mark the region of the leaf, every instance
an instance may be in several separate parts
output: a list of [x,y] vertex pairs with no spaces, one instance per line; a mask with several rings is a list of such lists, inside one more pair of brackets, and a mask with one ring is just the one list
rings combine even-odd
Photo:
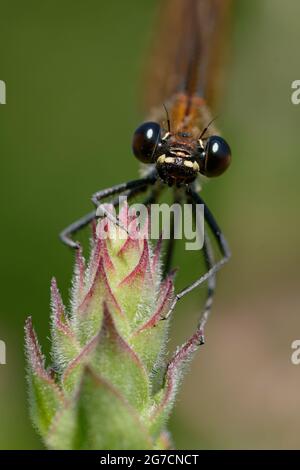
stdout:
[[89,362],[91,358],[91,353],[95,350],[98,340],[98,334],[85,346],[80,352],[69,364],[62,375],[61,380],[62,387],[68,396],[72,394],[79,387],[82,377],[82,373],[85,367]]
[[151,372],[159,367],[165,350],[169,324],[169,320],[162,320],[163,317],[167,312],[173,298],[174,288],[171,276],[168,276],[161,287],[157,301],[156,300],[157,307],[151,317],[135,331],[130,339],[130,343],[141,359],[148,371]]
[[58,415],[46,439],[47,445],[52,448],[59,449],[124,450],[149,449],[153,448],[153,444],[146,430],[139,420],[137,414],[117,391],[103,379],[95,373],[87,366],[84,370],[81,385],[77,396],[77,400]]
[[46,370],[44,364],[44,359],[33,328],[30,316],[26,321],[25,328],[26,351],[28,366],[28,372],[27,376],[29,385],[30,410],[33,422],[41,434],[44,435],[48,430],[54,416],[59,408],[63,403],[63,397],[60,390],[52,378]]
[[145,238],[143,245],[143,249],[139,261],[129,273],[119,284],[117,294],[118,302],[122,305],[127,317],[133,325],[136,317],[141,299],[145,298],[148,299],[147,293],[145,290],[150,285],[146,286],[147,274],[151,273],[150,265],[149,248],[147,240]]
[[51,285],[51,294],[52,316],[52,355],[55,364],[61,373],[72,359],[79,353],[79,345],[68,321],[65,315],[65,311],[60,294],[57,287],[56,281],[53,277]]
[[71,313],[71,317],[73,317],[82,299],[84,293],[85,285],[85,259],[84,259],[81,246],[80,245],[75,254],[76,256],[74,270],[72,282],[71,299],[71,305],[72,309]]
[[148,405],[149,395],[149,380],[145,368],[136,354],[120,335],[117,330],[112,316],[106,303],[104,303],[104,318],[101,330],[98,338],[98,342],[90,363],[97,373],[119,391],[130,404],[136,408],[141,409]]
[[76,330],[76,335],[81,345],[85,345],[89,341],[99,332],[103,318],[103,301],[106,301],[114,313],[114,315],[122,319],[122,323],[126,328],[126,320],[124,317],[124,313],[116,299],[108,280],[104,265],[103,259],[101,256],[93,282],[83,301],[78,308],[75,328]]
[[161,431],[165,423],[174,404],[177,392],[186,367],[192,359],[199,346],[203,344],[203,332],[201,329],[197,329],[195,333],[176,351],[169,363],[166,370],[164,388],[159,392],[158,392],[155,398],[156,404],[154,411],[150,419],[152,420],[151,432],[155,434]]

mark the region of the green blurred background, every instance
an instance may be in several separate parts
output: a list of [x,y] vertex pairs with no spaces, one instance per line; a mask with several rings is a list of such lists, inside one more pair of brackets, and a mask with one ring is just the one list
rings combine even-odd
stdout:
[[[0,106],[1,204],[1,269],[0,338],[7,344],[7,365],[0,365],[0,449],[42,448],[28,418],[23,353],[23,327],[26,316],[31,314],[45,351],[49,351],[49,286],[52,275],[56,276],[65,300],[70,286],[73,254],[57,240],[60,229],[90,209],[90,195],[96,190],[137,176],[138,166],[130,151],[131,136],[141,117],[138,113],[139,80],[144,55],[153,30],[153,20],[158,1],[131,0],[110,2],[95,0],[0,1],[0,78],[7,83],[7,105]],[[291,104],[291,82],[300,78],[299,27],[300,3],[296,0],[237,0],[234,17],[231,55],[219,125],[233,149],[233,163],[228,173],[205,186],[203,194],[227,235],[233,254],[231,262],[219,275],[215,306],[207,330],[207,342],[194,361],[184,382],[171,424],[171,428],[177,448],[300,448],[300,368],[291,364],[291,341],[300,338],[299,281],[299,136],[300,108]],[[174,345],[192,331],[204,289],[199,290],[178,306],[172,331]],[[181,266],[178,282],[184,284],[198,275],[199,265],[180,251],[175,262]]]

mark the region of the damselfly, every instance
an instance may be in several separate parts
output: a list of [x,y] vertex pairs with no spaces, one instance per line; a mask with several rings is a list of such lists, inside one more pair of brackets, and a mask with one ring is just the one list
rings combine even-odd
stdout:
[[[230,0],[165,0],[160,16],[160,33],[156,37],[157,44],[154,48],[153,59],[148,72],[149,92],[147,96],[147,102],[150,112],[149,120],[141,124],[134,133],[132,147],[134,156],[147,167],[145,175],[141,178],[98,191],[91,198],[97,208],[103,201],[124,193],[128,200],[141,193],[149,190],[149,195],[145,203],[150,204],[156,201],[162,190],[168,186],[173,187],[174,199],[178,202],[187,201],[195,206],[199,204],[204,204],[204,216],[223,256],[218,262],[214,262],[212,248],[207,233],[204,239],[203,250],[207,271],[191,284],[177,294],[169,313],[170,314],[178,300],[204,282],[208,280],[208,293],[202,317],[203,326],[211,307],[215,286],[215,274],[229,258],[230,252],[226,241],[214,217],[200,196],[197,184],[200,175],[207,177],[214,177],[223,173],[230,164],[231,152],[228,144],[216,131],[210,109],[214,105],[221,58]],[[73,234],[93,221],[96,217],[95,210],[68,226],[60,235],[63,242],[73,248],[78,248],[78,244],[72,238]],[[165,274],[170,268],[175,238],[170,238],[166,252]],[[113,199],[113,204],[117,205],[119,199]]]

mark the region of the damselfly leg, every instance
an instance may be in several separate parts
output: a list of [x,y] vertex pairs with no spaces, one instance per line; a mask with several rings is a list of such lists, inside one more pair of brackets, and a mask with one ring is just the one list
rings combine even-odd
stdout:
[[[204,208],[204,216],[205,220],[210,228],[213,235],[217,242],[219,248],[222,254],[222,258],[218,262],[211,264],[211,258],[206,258],[208,261],[208,269],[206,273],[205,273],[192,283],[178,293],[175,297],[168,312],[164,318],[168,318],[171,314],[175,307],[178,301],[182,298],[187,294],[202,284],[206,281],[215,276],[216,272],[229,260],[231,254],[226,240],[221,230],[211,212],[203,200],[195,190],[193,187],[189,187],[186,191],[187,198],[192,200],[196,204],[203,204]],[[208,253],[207,248],[206,249],[206,253]]]
[[[97,207],[106,198],[124,193],[129,201],[131,199],[135,196],[145,191],[156,182],[156,177],[153,172],[146,177],[116,185],[97,192],[93,195],[92,200]],[[88,225],[97,218],[97,208],[76,221],[64,229],[60,234],[60,238],[68,247],[75,249],[79,248],[80,244],[72,239],[73,235]],[[110,213],[104,209],[105,213],[104,215],[108,216],[115,223],[120,226],[120,223],[118,219],[112,217]],[[115,201],[110,201],[113,206],[117,207],[119,203],[119,197]]]

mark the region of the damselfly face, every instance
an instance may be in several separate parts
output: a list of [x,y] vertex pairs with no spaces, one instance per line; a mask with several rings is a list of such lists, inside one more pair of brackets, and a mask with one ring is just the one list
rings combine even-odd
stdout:
[[170,186],[176,185],[177,186],[185,185],[193,182],[199,173],[209,177],[218,176],[224,172],[230,164],[231,158],[231,151],[229,146],[225,140],[219,136],[213,135],[206,139],[196,139],[190,132],[180,132],[174,133],[163,130],[158,123],[149,121],[144,123],[136,129],[133,137],[132,148],[134,154],[142,163],[155,164],[158,174],[162,180]]

